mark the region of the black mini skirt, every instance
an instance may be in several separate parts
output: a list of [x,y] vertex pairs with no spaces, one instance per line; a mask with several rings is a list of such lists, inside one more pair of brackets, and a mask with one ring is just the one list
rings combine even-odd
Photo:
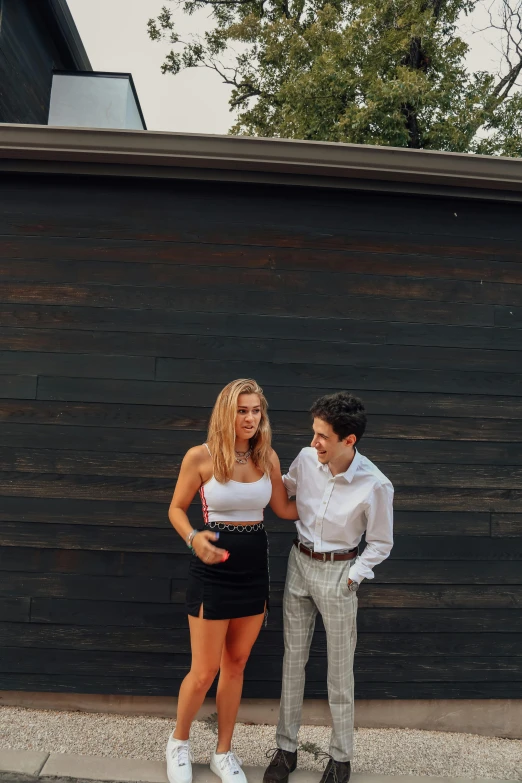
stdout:
[[207,527],[220,534],[216,545],[230,552],[229,558],[224,562],[208,566],[195,556],[191,557],[186,598],[186,608],[190,616],[199,617],[203,605],[203,619],[214,620],[231,619],[264,614],[269,609],[269,589],[268,544],[266,532],[262,523],[244,526],[234,526],[233,530],[219,529],[226,524],[217,523]]

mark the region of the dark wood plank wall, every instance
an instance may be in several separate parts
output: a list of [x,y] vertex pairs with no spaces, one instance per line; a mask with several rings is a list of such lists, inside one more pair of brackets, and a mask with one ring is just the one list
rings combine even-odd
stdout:
[[66,69],[75,67],[71,59],[58,51],[53,32],[48,28],[47,20],[40,3],[33,0],[0,0],[0,122],[9,123],[47,124],[53,69]]
[[[277,447],[285,467],[310,436],[308,407],[319,393],[348,388],[364,397],[371,423],[360,449],[383,469],[396,486],[396,543],[391,557],[361,589],[357,662],[358,698],[509,698],[522,696],[522,342],[522,208],[516,205],[436,198],[197,183],[30,178],[3,179],[0,189],[0,421],[0,570],[0,689],[175,695],[190,660],[183,597],[189,555],[165,516],[181,458],[187,448],[204,440],[207,417],[219,388],[234,377],[254,376],[267,391]],[[269,517],[273,610],[249,664],[245,696],[278,698],[281,663],[281,596],[293,525]],[[318,626],[306,681],[308,697],[325,697],[325,635]],[[194,503],[191,520],[201,522],[199,503]]]

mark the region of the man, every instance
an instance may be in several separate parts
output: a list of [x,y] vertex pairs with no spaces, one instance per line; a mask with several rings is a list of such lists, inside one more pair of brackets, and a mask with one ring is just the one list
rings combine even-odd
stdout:
[[[264,783],[286,783],[297,762],[297,737],[300,726],[305,679],[305,671],[317,613],[321,613],[327,637],[328,695],[333,724],[328,762],[320,783],[348,783],[353,749],[353,659],[356,642],[357,590],[364,578],[373,579],[373,568],[389,556],[393,543],[392,528],[393,486],[375,465],[358,451],[357,446],[366,428],[366,414],[361,400],[345,391],[318,398],[311,408],[314,436],[310,447],[302,449],[283,479],[289,496],[296,496],[299,518],[296,523],[298,536],[290,553],[283,603],[285,649],[280,714],[276,737],[277,749],[264,775]],[[364,533],[367,544],[362,554],[358,555],[358,546]]]

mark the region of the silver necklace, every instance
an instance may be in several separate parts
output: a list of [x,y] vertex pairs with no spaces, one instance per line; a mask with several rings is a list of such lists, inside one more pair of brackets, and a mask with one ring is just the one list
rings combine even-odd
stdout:
[[247,462],[252,453],[252,449],[248,449],[247,451],[243,451],[243,452],[236,450],[235,451],[235,459],[238,464],[247,464]]

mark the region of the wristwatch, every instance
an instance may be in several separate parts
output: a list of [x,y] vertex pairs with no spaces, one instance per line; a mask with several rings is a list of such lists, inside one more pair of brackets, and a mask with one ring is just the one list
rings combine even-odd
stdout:
[[348,582],[348,590],[352,592],[356,592],[358,590],[359,586],[359,582],[352,580]]

